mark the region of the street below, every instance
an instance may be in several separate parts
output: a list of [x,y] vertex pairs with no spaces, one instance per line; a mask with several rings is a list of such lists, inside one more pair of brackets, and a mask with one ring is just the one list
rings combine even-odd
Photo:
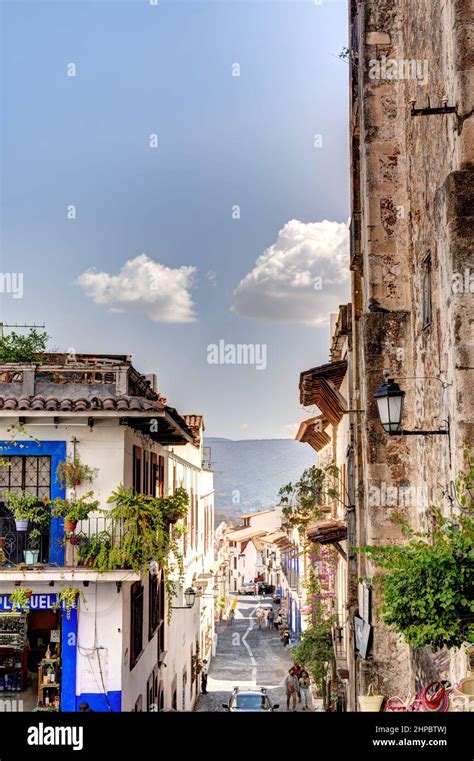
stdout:
[[[279,704],[279,710],[286,711],[285,678],[293,664],[290,646],[284,648],[277,629],[259,629],[256,617],[256,612],[259,606],[272,606],[272,597],[261,597],[239,596],[234,625],[229,627],[224,619],[217,629],[217,650],[210,667],[206,696],[201,693],[195,710],[203,712],[210,711],[224,711],[223,704],[228,702],[233,688],[254,689],[266,688],[271,704]],[[278,606],[273,607],[277,612]]]

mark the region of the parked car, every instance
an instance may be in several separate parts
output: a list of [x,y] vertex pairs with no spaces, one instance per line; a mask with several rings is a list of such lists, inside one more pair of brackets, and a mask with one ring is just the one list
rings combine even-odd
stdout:
[[244,595],[254,595],[256,585],[258,589],[258,594],[266,593],[266,585],[262,582],[248,582],[248,583],[241,585],[239,589],[239,594]]
[[244,595],[252,595],[254,594],[255,584],[254,582],[250,582],[240,586],[239,590],[239,594]]
[[267,694],[266,688],[262,688],[254,690],[241,689],[234,687],[229,700],[229,704],[223,704],[223,708],[231,712],[272,712],[279,708],[279,704],[272,705]]

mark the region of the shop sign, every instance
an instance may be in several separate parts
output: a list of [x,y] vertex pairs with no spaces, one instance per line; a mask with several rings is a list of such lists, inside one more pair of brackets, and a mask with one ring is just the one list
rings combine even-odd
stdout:
[[[57,598],[57,594],[33,594],[29,599],[29,610],[44,610],[51,609]],[[8,594],[4,595],[0,594],[0,611],[10,611],[14,609],[10,601],[10,595]]]

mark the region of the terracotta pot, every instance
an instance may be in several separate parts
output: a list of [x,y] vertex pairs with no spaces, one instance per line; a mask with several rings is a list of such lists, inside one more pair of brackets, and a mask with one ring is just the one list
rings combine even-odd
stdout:
[[80,537],[76,535],[72,534],[73,535],[70,535],[68,539],[70,544],[73,545],[78,545],[80,541]]
[[66,533],[73,533],[75,530],[77,526],[77,521],[73,520],[64,519],[64,529]]

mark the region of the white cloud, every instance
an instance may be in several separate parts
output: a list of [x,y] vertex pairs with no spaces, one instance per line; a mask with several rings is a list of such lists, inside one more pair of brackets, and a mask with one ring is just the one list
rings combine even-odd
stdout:
[[254,268],[241,281],[235,290],[232,311],[240,316],[268,321],[299,323],[315,325],[326,323],[331,312],[337,311],[339,304],[349,300],[349,233],[347,224],[327,221],[312,223],[305,223],[292,219],[279,231],[277,241],[258,258]]
[[195,322],[196,318],[192,297],[190,292],[196,267],[184,266],[174,269],[165,266],[151,259],[144,253],[135,258],[127,261],[116,275],[88,270],[83,273],[75,281],[95,303],[104,305],[112,312],[137,312],[146,314],[151,321],[177,323]]
[[290,438],[294,438],[299,428],[299,424],[297,423],[290,423],[283,426],[282,430],[285,435],[285,436],[289,436]]
[[210,284],[214,287],[216,287],[218,283],[217,282],[217,277],[216,273],[212,270],[210,270],[206,273],[206,277]]

